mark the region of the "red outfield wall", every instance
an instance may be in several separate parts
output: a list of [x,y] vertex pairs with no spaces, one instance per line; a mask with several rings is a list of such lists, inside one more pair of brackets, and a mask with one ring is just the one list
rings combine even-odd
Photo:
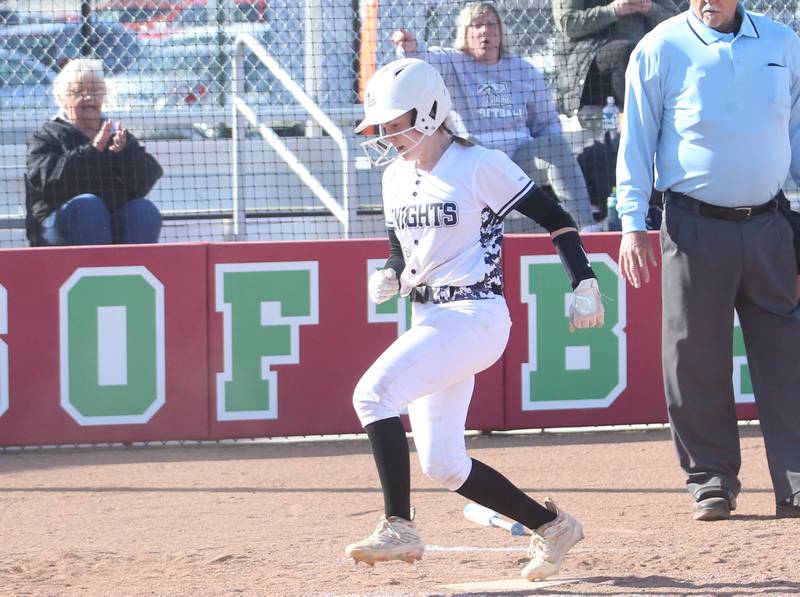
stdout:
[[[372,306],[365,289],[368,275],[384,258],[388,244],[380,239],[299,243],[192,244],[4,250],[0,271],[0,446],[346,433],[361,431],[350,402],[352,391],[361,373],[409,323],[409,306],[403,299]],[[607,328],[568,333],[565,307],[568,285],[548,238],[510,235],[504,242],[506,294],[514,323],[505,357],[478,377],[467,427],[474,429],[504,429],[662,422],[666,420],[660,370],[660,292],[658,278],[638,292],[624,286],[616,275],[617,234],[586,235],[585,245],[601,281],[607,313]],[[738,329],[734,341],[734,383],[739,401],[753,402]],[[741,418],[756,416],[753,404],[739,405]]]

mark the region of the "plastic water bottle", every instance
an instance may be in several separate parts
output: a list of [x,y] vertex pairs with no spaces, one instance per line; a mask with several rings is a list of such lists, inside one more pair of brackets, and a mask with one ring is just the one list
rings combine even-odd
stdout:
[[617,210],[617,206],[616,187],[613,187],[607,201],[607,207],[606,230],[609,231],[621,231],[621,222]]
[[619,129],[619,111],[615,103],[615,100],[613,96],[607,96],[606,104],[603,108],[602,113],[602,128],[604,131],[609,130],[615,131]]

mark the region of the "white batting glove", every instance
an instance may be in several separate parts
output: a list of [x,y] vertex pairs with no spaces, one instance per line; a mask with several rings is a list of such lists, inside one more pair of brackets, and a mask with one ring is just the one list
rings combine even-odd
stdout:
[[573,292],[569,312],[570,320],[569,327],[571,332],[583,328],[602,327],[604,323],[604,308],[602,304],[601,297],[598,284],[595,278],[581,280]]
[[398,291],[400,286],[394,269],[389,268],[381,270],[376,270],[370,276],[368,283],[368,290],[371,300],[376,304],[380,304],[392,298]]

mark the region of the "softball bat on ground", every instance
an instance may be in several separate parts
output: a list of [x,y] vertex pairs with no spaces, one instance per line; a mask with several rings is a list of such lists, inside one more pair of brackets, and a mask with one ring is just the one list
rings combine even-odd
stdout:
[[492,526],[504,529],[508,531],[515,536],[522,536],[527,534],[525,527],[520,523],[509,520],[503,517],[496,512],[490,509],[475,503],[469,503],[464,508],[464,516],[469,520],[483,526],[492,527]]

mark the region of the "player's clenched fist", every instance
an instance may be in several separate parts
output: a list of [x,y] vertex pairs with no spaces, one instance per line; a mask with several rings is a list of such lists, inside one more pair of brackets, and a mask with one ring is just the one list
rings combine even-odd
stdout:
[[569,312],[570,316],[570,331],[581,328],[602,327],[604,320],[604,309],[602,303],[598,284],[595,278],[583,279],[574,290]]
[[368,286],[368,290],[371,300],[376,304],[382,303],[393,297],[398,292],[400,285],[395,270],[391,268],[381,270],[377,270],[370,275]]

